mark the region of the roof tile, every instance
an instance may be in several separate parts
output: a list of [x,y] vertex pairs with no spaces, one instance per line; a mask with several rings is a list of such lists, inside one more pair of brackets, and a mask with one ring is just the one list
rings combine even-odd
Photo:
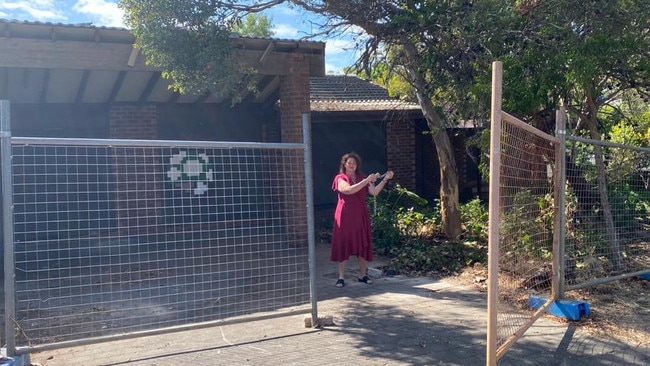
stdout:
[[339,75],[329,75],[322,77],[310,77],[310,88],[311,110],[319,112],[340,111],[370,111],[393,110],[420,110],[419,105],[415,103],[405,102],[388,95],[388,91],[383,87],[355,76]]
[[390,100],[395,98],[390,98],[386,89],[380,86],[355,76],[331,75],[323,77],[313,77],[310,79],[311,99],[313,100]]

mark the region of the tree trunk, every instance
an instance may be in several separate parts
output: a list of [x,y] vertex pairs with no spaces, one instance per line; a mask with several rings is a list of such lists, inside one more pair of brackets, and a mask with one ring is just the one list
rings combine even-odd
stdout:
[[445,126],[441,118],[435,111],[432,101],[425,92],[426,86],[425,78],[418,70],[418,54],[414,45],[407,39],[403,39],[402,43],[406,52],[408,63],[407,68],[414,86],[423,114],[432,133],[432,138],[437,151],[440,173],[440,192],[442,227],[444,234],[451,238],[456,238],[462,235],[458,187],[458,176],[453,149]]
[[[594,155],[597,173],[598,192],[600,197],[601,206],[603,211],[607,236],[611,249],[613,268],[616,271],[622,271],[623,265],[620,247],[620,243],[614,222],[608,197],[607,180],[606,181],[605,166],[601,145],[594,145]],[[600,135],[597,129],[597,123],[596,118],[597,108],[590,97],[587,103],[589,111],[588,116],[585,121],[588,127],[592,139],[596,140],[600,140]]]
[[[440,188],[441,212],[443,231],[449,238],[457,238],[462,234],[461,227],[461,223],[458,188],[458,177],[452,145],[445,130],[441,132],[435,132],[432,137],[437,152],[440,170]],[[427,117],[427,122],[433,132],[434,129]]]
[[571,187],[577,199],[577,216],[580,221],[588,217],[588,216],[592,211],[594,206],[599,204],[601,198],[592,192],[592,185],[588,182],[582,169],[575,163],[573,154],[565,154],[566,164],[566,175],[569,187]]
[[[416,46],[410,38],[409,31],[401,31],[396,33],[393,27],[385,28],[385,20],[401,14],[404,8],[390,6],[382,7],[376,6],[376,2],[354,2],[339,0],[325,1],[321,12],[336,15],[350,23],[363,28],[369,35],[373,35],[379,41],[403,47],[404,53],[403,67],[407,70],[412,84],[416,91],[419,103],[432,134],[437,152],[440,169],[440,194],[443,231],[448,237],[455,238],[461,235],[461,225],[458,188],[458,176],[452,146],[446,131],[446,127],[440,117],[435,111],[430,97],[427,92],[429,85],[421,69],[426,72],[426,67],[420,67],[420,54]],[[368,48],[378,47],[379,43],[365,43]],[[377,13],[386,11],[392,9],[390,14]],[[367,50],[363,54],[368,55],[372,53]],[[409,4],[410,9],[415,5]]]

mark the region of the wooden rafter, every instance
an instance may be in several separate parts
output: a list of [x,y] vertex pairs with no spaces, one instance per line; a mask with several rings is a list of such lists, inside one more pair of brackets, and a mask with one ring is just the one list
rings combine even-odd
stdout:
[[157,72],[152,74],[147,83],[147,84],[140,95],[139,99],[138,97],[138,102],[141,103],[145,103],[152,92],[155,86],[161,78],[161,74]]
[[82,103],[84,94],[87,87],[88,81],[90,75],[90,71],[88,70],[84,70],[81,80],[75,99],[75,103]]

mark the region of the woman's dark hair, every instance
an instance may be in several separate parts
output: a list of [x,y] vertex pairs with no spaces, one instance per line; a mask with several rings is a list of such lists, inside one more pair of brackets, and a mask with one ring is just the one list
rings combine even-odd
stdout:
[[357,153],[353,152],[351,152],[343,155],[340,162],[339,173],[345,173],[345,162],[350,158],[356,159],[355,160],[357,164],[357,167],[355,172],[358,173],[360,172],[362,162],[360,157]]

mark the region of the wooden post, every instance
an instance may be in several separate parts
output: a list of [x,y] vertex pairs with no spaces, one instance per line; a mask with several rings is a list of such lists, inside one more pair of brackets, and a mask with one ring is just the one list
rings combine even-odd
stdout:
[[497,314],[500,234],[499,230],[500,212],[500,169],[501,149],[500,145],[502,112],[502,62],[496,60],[492,65],[492,87],[491,110],[490,160],[489,195],[488,272],[487,335],[487,345],[486,366],[496,366],[497,360]]

